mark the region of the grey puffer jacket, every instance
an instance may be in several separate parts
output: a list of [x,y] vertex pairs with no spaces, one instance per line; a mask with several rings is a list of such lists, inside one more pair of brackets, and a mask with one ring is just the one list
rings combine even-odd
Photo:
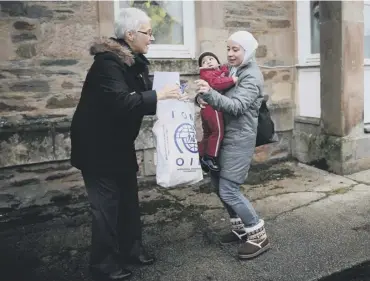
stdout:
[[219,162],[221,170],[220,177],[241,184],[245,181],[255,149],[256,136],[257,132],[259,108],[263,99],[263,85],[264,81],[263,76],[258,66],[255,61],[251,61],[246,65],[239,68],[236,74],[238,81],[236,86],[228,90],[222,95],[213,89],[206,93],[202,94],[202,99],[217,110],[223,112],[224,118],[224,138],[220,149]]

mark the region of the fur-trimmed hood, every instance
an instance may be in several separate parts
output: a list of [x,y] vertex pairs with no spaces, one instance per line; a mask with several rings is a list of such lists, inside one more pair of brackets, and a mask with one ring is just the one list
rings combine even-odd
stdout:
[[112,38],[102,37],[104,38],[97,39],[90,48],[90,55],[94,55],[105,52],[111,52],[115,54],[121,59],[123,63],[129,65],[127,66],[131,66],[133,65],[135,61],[134,56],[129,48],[124,45],[121,44],[116,40]]

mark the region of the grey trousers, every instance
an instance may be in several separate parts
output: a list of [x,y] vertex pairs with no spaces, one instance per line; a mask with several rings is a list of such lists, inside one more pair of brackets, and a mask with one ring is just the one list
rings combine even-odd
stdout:
[[211,183],[224,206],[229,214],[230,218],[240,218],[243,222],[246,227],[250,227],[255,225],[259,223],[259,218],[254,208],[250,202],[240,191],[240,185],[236,183],[226,179],[219,177],[219,173],[211,173]]

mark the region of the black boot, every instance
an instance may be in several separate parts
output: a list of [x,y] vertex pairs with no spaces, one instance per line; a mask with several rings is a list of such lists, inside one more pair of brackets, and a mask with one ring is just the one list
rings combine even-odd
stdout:
[[199,159],[200,159],[200,164],[202,169],[204,173],[209,173],[210,170],[208,166],[204,163],[203,163],[201,155]]
[[202,163],[209,168],[209,170],[216,172],[220,171],[220,168],[217,162],[217,161],[216,157],[208,156],[210,155],[205,155],[201,160]]
[[150,255],[146,250],[140,241],[136,241],[133,245],[132,249],[129,255],[125,260],[126,263],[133,264],[145,265],[149,265],[154,264],[155,260],[154,256]]

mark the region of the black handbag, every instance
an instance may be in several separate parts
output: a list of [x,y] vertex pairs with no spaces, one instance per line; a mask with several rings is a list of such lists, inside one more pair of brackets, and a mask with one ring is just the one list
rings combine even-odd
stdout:
[[267,102],[264,98],[261,105],[259,110],[258,121],[257,135],[256,142],[256,147],[267,144],[275,142],[277,142],[277,136],[275,132],[275,126],[273,121],[271,118],[270,112],[267,106]]

